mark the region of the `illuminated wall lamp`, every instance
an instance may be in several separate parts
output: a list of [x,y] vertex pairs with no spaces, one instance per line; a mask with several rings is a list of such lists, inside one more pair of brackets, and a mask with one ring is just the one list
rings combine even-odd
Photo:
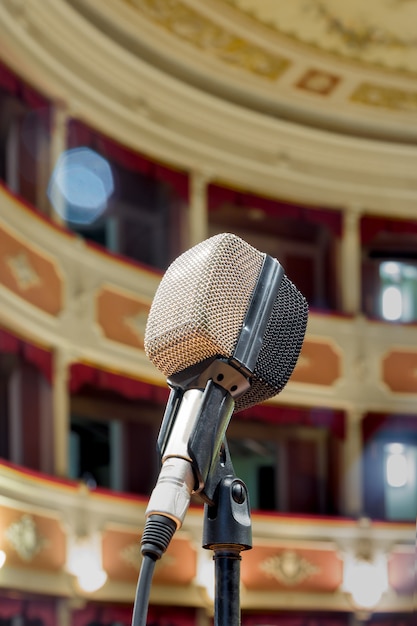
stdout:
[[93,536],[74,537],[70,542],[68,553],[67,571],[77,578],[77,582],[82,591],[89,593],[93,593],[102,587],[105,583],[107,579],[107,574],[102,567],[100,543],[99,536],[93,534]]
[[358,608],[371,610],[376,607],[380,601],[383,595],[388,589],[388,579],[386,558],[383,555],[375,556],[371,559],[367,557],[350,555],[346,555],[344,562],[344,575],[343,590],[350,594],[354,605]]
[[2,550],[0,550],[0,570],[3,567],[6,561],[6,553]]
[[215,596],[215,586],[214,563],[212,554],[204,550],[199,555],[197,566],[196,584],[203,590],[206,601],[211,605]]
[[387,457],[386,458],[386,481],[390,487],[400,488],[406,486],[409,480],[410,470],[408,459],[406,453],[405,446],[399,443],[391,443],[386,446]]

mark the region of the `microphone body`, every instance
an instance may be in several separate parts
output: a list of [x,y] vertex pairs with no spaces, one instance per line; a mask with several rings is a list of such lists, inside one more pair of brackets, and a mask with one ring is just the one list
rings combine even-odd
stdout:
[[191,368],[201,367],[211,359],[223,359],[237,372],[241,372],[249,382],[245,392],[234,394],[236,411],[242,410],[276,395],[284,388],[296,364],[303,341],[307,322],[308,306],[304,297],[287,277],[278,261],[254,248],[235,235],[225,233],[213,237],[195,246],[176,259],[167,270],[157,290],[150,310],[145,335],[145,351],[156,367],[166,375],[170,384],[181,386]]
[[211,502],[214,494],[210,480],[218,465],[227,427],[233,412],[247,408],[278,394],[284,387],[296,364],[305,334],[308,312],[306,300],[288,278],[277,260],[257,250],[235,235],[225,233],[211,238],[195,246],[176,259],[163,276],[152,303],[145,332],[145,351],[156,367],[165,374],[172,389],[158,439],[158,446],[162,464],[160,476],[150,499],[146,513],[148,520],[160,516],[168,518],[173,527],[181,527],[192,495],[198,492],[206,502]]

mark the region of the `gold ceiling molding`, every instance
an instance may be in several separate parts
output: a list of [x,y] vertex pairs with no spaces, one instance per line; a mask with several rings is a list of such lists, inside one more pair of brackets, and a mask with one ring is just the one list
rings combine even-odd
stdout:
[[271,33],[275,32],[294,41],[347,60],[381,69],[410,74],[417,73],[417,38],[415,30],[415,24],[417,20],[417,0],[369,0],[365,3],[361,0],[351,0],[347,3],[341,3],[337,0],[294,0],[290,3],[280,2],[273,0],[223,0],[228,4],[253,20],[268,28]]
[[190,44],[228,64],[269,80],[276,80],[290,65],[290,60],[280,55],[273,55],[244,39],[233,34],[179,0],[123,0],[129,5],[163,27],[172,34],[179,37]]
[[377,107],[394,111],[400,111],[413,113],[417,112],[417,91],[410,91],[389,87],[376,85],[368,83],[361,83],[351,96],[351,100],[368,106]]

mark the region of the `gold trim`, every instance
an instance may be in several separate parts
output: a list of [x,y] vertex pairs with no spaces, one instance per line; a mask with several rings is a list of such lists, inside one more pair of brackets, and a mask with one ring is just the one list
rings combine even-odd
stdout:
[[[348,23],[343,23],[338,17],[323,9],[324,3],[319,0],[310,0],[310,5],[305,5],[304,10],[314,12],[321,18],[320,12],[327,23],[327,29],[331,29],[339,35],[347,48],[350,46],[356,53],[350,57],[348,53],[334,47],[324,48],[319,43],[304,40],[293,31],[287,33],[270,21],[257,17],[252,9],[243,7],[235,0],[222,0],[241,15],[245,16],[249,21],[263,27],[272,35],[277,35],[284,40],[283,45],[285,45],[285,41],[302,46],[307,53],[312,50],[325,56],[347,64],[351,66],[368,68],[396,76],[400,75],[410,78],[417,76],[417,69],[410,69],[401,65],[391,67],[378,60],[374,61],[362,58],[358,58],[359,46],[363,46],[374,38],[378,38],[381,34],[376,27],[361,25],[352,26]],[[393,35],[388,43],[389,33],[385,35],[387,44],[398,47],[406,47],[407,44],[400,39],[396,42]],[[415,0],[396,0],[400,2],[413,1]],[[356,47],[352,47],[352,42],[357,43]]]
[[283,74],[291,64],[289,60],[283,56],[270,54],[250,42],[227,31],[216,23],[178,0],[123,0],[129,5],[143,14],[154,22],[165,28],[169,33],[191,44],[195,47],[225,63],[269,80],[275,80]]
[[259,568],[267,577],[276,579],[279,582],[287,586],[294,586],[321,572],[320,568],[301,556],[295,550],[285,550],[279,555],[270,557],[264,560],[259,564]]
[[351,101],[356,102],[370,106],[396,111],[408,112],[413,113],[417,112],[417,91],[410,91],[389,87],[381,86],[369,83],[361,83],[350,97]]
[[40,551],[49,544],[48,540],[42,536],[38,531],[36,523],[31,515],[25,514],[17,521],[11,524],[6,531],[6,537],[10,545],[17,553],[21,559],[27,562],[31,562]]

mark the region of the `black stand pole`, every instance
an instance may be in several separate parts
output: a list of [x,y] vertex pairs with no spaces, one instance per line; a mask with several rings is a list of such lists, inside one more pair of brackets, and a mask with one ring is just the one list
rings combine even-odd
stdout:
[[203,535],[203,547],[214,551],[215,574],[214,626],[240,626],[241,621],[240,612],[240,570],[241,552],[252,547],[252,535],[249,500],[247,489],[244,483],[233,475],[227,475],[220,481],[216,490],[213,505],[205,505],[205,511]]

